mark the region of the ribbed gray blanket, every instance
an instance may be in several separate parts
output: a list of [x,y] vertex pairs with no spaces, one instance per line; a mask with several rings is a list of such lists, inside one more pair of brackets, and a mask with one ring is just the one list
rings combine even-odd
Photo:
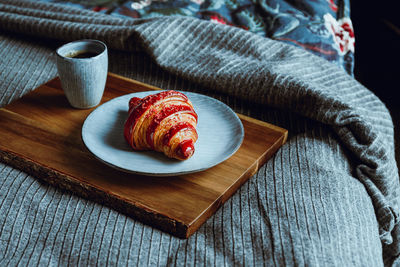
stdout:
[[3,106],[57,75],[53,55],[56,47],[67,41],[86,38],[100,39],[110,47],[110,71],[164,88],[195,91],[214,96],[225,102],[237,111],[287,128],[290,134],[288,141],[236,194],[189,239],[182,240],[140,223],[113,210],[42,183],[36,178],[0,163],[0,266],[29,265],[55,266],[76,265],[129,265],[204,265],[227,266],[240,265],[375,266],[390,265],[397,262],[399,253],[399,177],[394,155],[393,126],[388,111],[378,98],[338,67],[301,49],[255,35],[240,29],[184,17],[157,18],[146,20],[126,20],[55,4],[5,0],[0,0],[0,102]]

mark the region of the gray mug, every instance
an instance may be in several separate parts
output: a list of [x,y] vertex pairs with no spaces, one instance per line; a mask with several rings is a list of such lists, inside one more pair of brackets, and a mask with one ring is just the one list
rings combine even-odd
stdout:
[[108,58],[107,47],[103,42],[96,40],[80,40],[65,44],[56,50],[58,74],[60,78],[62,87],[69,102],[73,107],[82,109],[94,107],[100,103],[104,92],[108,69]]

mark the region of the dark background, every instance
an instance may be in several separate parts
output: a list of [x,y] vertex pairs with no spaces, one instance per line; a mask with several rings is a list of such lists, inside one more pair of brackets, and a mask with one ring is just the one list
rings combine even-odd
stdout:
[[351,1],[351,17],[356,38],[355,57],[355,78],[368,88],[375,92],[384,102],[391,105],[400,103],[394,96],[397,96],[400,88],[400,10],[394,6],[395,0],[391,1]]
[[354,73],[356,79],[373,92],[386,104],[390,111],[394,122],[395,128],[396,157],[399,167],[400,159],[400,11],[395,4],[398,0],[386,1],[351,1],[351,17],[353,24],[355,36],[355,66]]

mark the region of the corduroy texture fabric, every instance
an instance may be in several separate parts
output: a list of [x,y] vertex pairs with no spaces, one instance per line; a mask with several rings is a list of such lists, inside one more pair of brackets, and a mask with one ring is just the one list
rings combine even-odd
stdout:
[[[399,178],[394,156],[393,127],[389,114],[384,106],[373,94],[336,66],[300,49],[261,37],[239,29],[189,18],[179,17],[144,20],[124,20],[60,5],[20,1],[0,1],[0,61],[2,69],[0,73],[0,97],[2,106],[57,75],[52,54],[56,46],[65,41],[86,38],[100,39],[113,49],[110,58],[110,70],[167,89],[181,89],[201,92],[212,95],[226,102],[237,111],[283,126],[291,131],[288,143],[247,183],[193,236],[187,240],[180,240],[121,215],[110,209],[42,184],[34,178],[4,165],[0,165],[0,212],[5,215],[0,218],[0,265],[35,264],[67,265],[140,264],[183,264],[240,265],[244,264],[289,265],[341,265],[376,266],[392,263],[399,255],[398,230],[398,206]],[[145,55],[131,52],[143,49],[156,64]]]

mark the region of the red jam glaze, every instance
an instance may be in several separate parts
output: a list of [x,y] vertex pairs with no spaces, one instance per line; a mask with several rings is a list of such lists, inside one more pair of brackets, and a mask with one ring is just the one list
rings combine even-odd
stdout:
[[180,122],[172,126],[164,136],[163,143],[165,146],[169,145],[170,141],[176,133],[177,133],[181,130],[186,128],[190,130],[195,131],[195,129],[190,123],[186,122]]
[[131,111],[131,109],[137,106],[142,99],[137,97],[132,97],[129,102],[129,111]]
[[195,150],[194,147],[193,141],[192,139],[188,139],[181,142],[177,147],[175,151],[176,155],[182,159],[184,160],[187,159],[192,156]]
[[177,112],[186,111],[190,111],[186,113],[190,113],[195,118],[197,122],[197,115],[193,109],[193,108],[187,105],[173,105],[164,108],[156,115],[154,117],[147,130],[146,134],[146,138],[147,142],[151,147],[152,148],[154,148],[154,144],[153,139],[155,130],[156,130],[159,125],[164,119]]
[[176,91],[170,90],[168,91],[163,91],[159,93],[153,95],[149,95],[139,100],[132,98],[129,103],[135,104],[136,104],[129,112],[129,116],[124,126],[124,136],[127,141],[133,148],[137,149],[134,143],[134,139],[132,134],[132,130],[133,130],[137,122],[140,118],[152,105],[161,100],[168,97],[176,96],[180,96],[186,101],[188,100],[185,95]]
[[124,129],[124,136],[128,143],[133,147],[134,147],[133,140],[131,137],[130,131],[133,128],[128,126],[131,125],[134,118],[133,116],[130,116],[133,109],[139,104],[142,99],[137,97],[132,97],[129,102],[129,113],[127,121],[125,122]]

